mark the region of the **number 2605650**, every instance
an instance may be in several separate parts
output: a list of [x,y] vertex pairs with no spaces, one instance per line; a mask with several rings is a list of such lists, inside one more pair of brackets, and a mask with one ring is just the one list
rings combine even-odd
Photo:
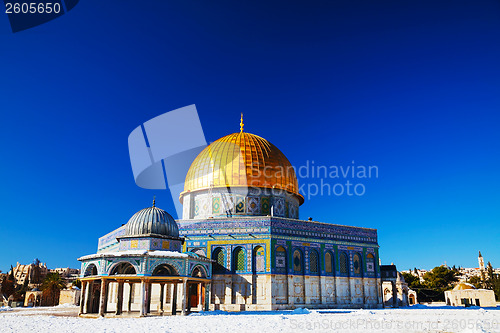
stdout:
[[5,13],[10,14],[20,14],[18,13],[27,14],[44,14],[59,13],[61,10],[61,5],[58,3],[5,3],[6,9]]

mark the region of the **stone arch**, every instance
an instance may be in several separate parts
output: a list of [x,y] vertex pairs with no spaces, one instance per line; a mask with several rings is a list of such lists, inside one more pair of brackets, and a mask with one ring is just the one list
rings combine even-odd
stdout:
[[213,250],[212,254],[211,259],[215,261],[214,266],[214,271],[217,272],[221,272],[225,271],[226,267],[226,253],[225,249],[221,247],[218,247]]
[[169,263],[159,263],[154,269],[152,273],[153,276],[179,276],[179,272],[177,270],[175,266]]
[[319,253],[314,249],[310,249],[309,252],[309,271],[311,275],[319,275],[320,273],[320,264]]
[[339,256],[339,270],[340,274],[346,275],[349,276],[349,263],[347,254],[345,252],[341,252]]
[[27,303],[29,306],[31,302],[32,307],[33,306],[35,305],[36,298],[35,300],[35,294],[33,293],[31,293],[28,298]]
[[153,261],[150,258],[150,265],[147,271],[147,272],[152,274],[156,268],[157,267],[163,264],[167,264],[172,266],[178,274],[180,276],[180,272],[184,272],[184,264],[175,261],[164,258],[162,259],[157,259]]
[[89,276],[98,275],[98,271],[97,266],[95,263],[91,263],[89,264],[88,264],[84,272],[84,276]]
[[109,270],[109,275],[136,275],[137,273],[137,269],[130,262],[126,261],[121,261],[112,265]]
[[259,245],[254,247],[253,252],[252,269],[253,273],[261,272],[265,272],[266,267],[266,263],[265,252],[264,247],[263,247]]
[[334,256],[332,252],[333,251],[327,250],[325,253],[324,257],[325,271],[326,275],[331,275],[335,276],[335,265]]
[[234,272],[242,271],[246,271],[246,251],[243,247],[239,246],[233,250],[232,261],[232,267]]
[[191,273],[191,276],[194,277],[206,278],[208,275],[206,269],[203,265],[196,265],[193,269]]

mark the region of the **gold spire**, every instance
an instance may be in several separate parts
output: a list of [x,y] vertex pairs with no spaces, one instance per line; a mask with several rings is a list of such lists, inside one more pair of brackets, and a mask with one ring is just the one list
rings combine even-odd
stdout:
[[154,195],[153,202],[153,207],[155,207],[155,197]]
[[243,113],[241,113],[240,128],[240,132],[243,132],[243,125],[244,127],[243,120]]

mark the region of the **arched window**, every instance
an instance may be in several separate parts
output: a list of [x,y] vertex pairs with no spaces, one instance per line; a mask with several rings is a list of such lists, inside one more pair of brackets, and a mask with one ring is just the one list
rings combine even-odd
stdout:
[[190,250],[192,252],[196,254],[201,256],[206,257],[206,253],[204,249],[198,248],[194,248]]
[[179,275],[174,267],[168,264],[160,264],[162,265],[158,265],[154,270],[152,274],[154,276],[175,276]]
[[94,264],[89,264],[91,265],[88,265],[84,273],[84,276],[89,276],[98,275],[97,268]]
[[348,274],[348,261],[347,256],[345,253],[341,253],[339,259],[340,273],[343,274]]
[[353,271],[355,275],[362,275],[362,263],[361,256],[358,254],[354,254],[353,259],[353,267],[354,271]]
[[253,253],[253,259],[254,257],[253,264],[253,271],[256,272],[265,272],[265,252],[263,247],[262,246],[258,246],[254,248]]
[[224,250],[221,248],[217,248],[213,251],[212,258],[212,259],[216,261],[214,264],[214,271],[217,272],[221,272],[225,270],[225,257]]
[[366,268],[367,272],[374,272],[375,270],[375,258],[373,254],[372,253],[368,253],[366,257]]
[[239,247],[234,251],[233,258],[233,266],[235,271],[245,271],[246,269],[245,251],[243,248]]
[[111,272],[110,275],[135,275],[136,273],[136,271],[132,264],[131,264],[128,262],[121,262],[114,267]]
[[295,250],[293,256],[293,269],[295,273],[302,273],[302,255],[300,251],[299,250]]
[[331,275],[332,275],[334,271],[333,256],[331,252],[329,251],[328,250],[325,254],[325,270],[326,274]]
[[279,273],[287,273],[287,253],[285,248],[279,245],[276,249],[276,257],[275,264],[276,268]]
[[200,266],[196,266],[193,270],[191,276],[194,277],[205,278],[206,276],[205,269],[204,269]]
[[310,250],[309,255],[309,269],[311,274],[319,274],[319,262],[318,253],[314,250]]

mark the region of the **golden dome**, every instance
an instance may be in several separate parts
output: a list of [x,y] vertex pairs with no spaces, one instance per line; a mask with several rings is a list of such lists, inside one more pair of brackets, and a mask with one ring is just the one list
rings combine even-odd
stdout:
[[208,146],[198,155],[189,168],[184,185],[184,190],[180,196],[181,203],[183,195],[188,192],[212,188],[243,187],[271,188],[285,190],[296,195],[301,205],[305,199],[298,193],[298,184],[295,172],[289,161],[279,149],[263,138],[253,134],[243,132],[243,124],[241,123],[241,132],[228,135],[219,139]]
[[453,289],[454,290],[462,290],[473,289],[477,289],[471,284],[462,282],[462,283],[457,284]]

